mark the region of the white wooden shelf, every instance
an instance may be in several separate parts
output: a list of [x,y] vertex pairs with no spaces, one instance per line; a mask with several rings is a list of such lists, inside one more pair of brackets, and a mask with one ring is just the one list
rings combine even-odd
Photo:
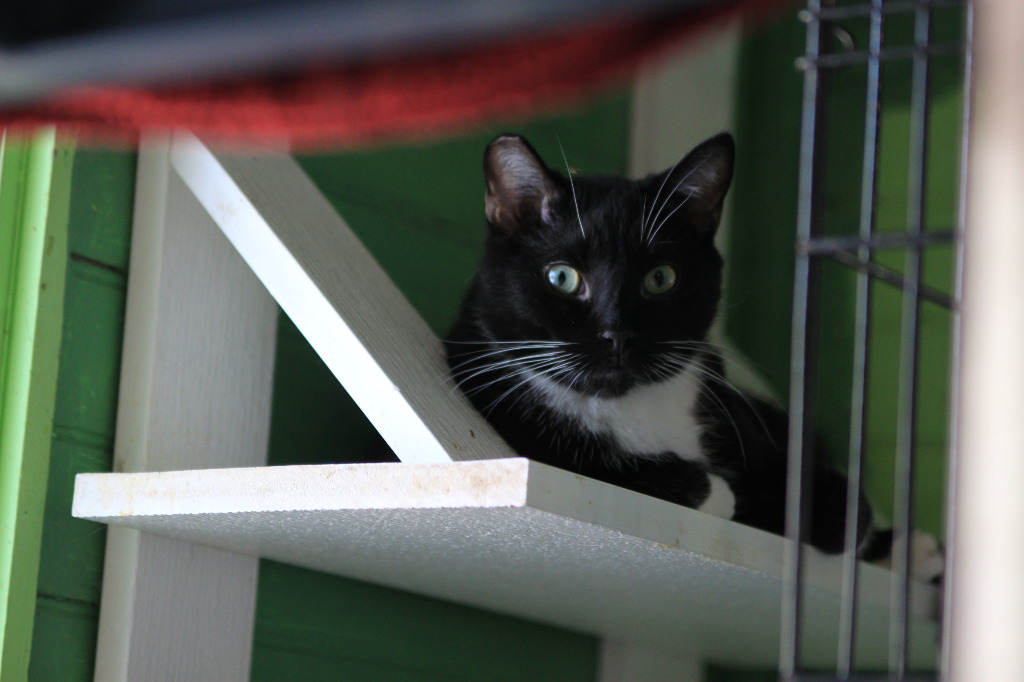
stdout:
[[[115,456],[116,474],[82,474],[77,480],[73,514],[109,524],[95,678],[117,681],[179,679],[248,680],[259,556],[602,636],[602,681],[652,678],[636,671],[667,662],[678,680],[680,660],[697,672],[702,662],[775,667],[781,605],[783,538],[517,457],[451,383],[441,343],[292,158],[278,151],[247,155],[213,150],[187,132],[146,142],[140,157]],[[398,456],[402,463],[265,467],[277,307],[285,311]],[[807,552],[803,663],[830,668],[837,642],[840,560]],[[857,659],[859,666],[884,669],[887,661],[889,573],[867,565],[860,573]],[[917,585],[911,593],[910,667],[932,669],[936,660],[936,590]]]
[[[520,458],[433,464],[361,464],[266,467],[123,474],[80,474],[76,482],[74,516],[285,562],[670,651],[681,657],[740,665],[775,665],[778,636],[783,538]],[[812,665],[828,665],[834,656],[840,566],[837,558],[808,552],[805,656]],[[889,572],[874,566],[862,567],[857,661],[868,666],[884,666],[886,657]],[[936,661],[935,589],[917,584],[912,591],[911,666],[928,669]]]

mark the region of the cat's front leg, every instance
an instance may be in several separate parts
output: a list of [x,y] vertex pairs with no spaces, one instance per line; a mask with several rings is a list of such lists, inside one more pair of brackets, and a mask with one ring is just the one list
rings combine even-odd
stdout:
[[735,512],[735,497],[729,484],[720,476],[709,472],[700,464],[689,461],[667,452],[655,456],[635,457],[608,468],[601,478],[607,482],[655,497],[673,502],[730,520]]

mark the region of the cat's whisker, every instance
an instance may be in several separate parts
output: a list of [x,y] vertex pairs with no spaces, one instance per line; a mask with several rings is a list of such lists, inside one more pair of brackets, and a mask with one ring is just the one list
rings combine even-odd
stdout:
[[671,366],[665,363],[659,363],[651,366],[651,372],[654,376],[653,378],[663,380],[669,380],[678,373],[679,369],[675,366]]
[[[658,221],[664,208],[667,206],[672,197],[684,184],[688,179],[692,175],[702,167],[706,161],[702,161],[689,171],[685,175],[666,196],[664,200],[651,220],[652,223]],[[693,196],[696,188],[689,188],[688,197],[668,215],[665,219],[666,220]],[[646,244],[651,244],[657,233],[665,221],[661,221],[656,229],[650,231]],[[670,171],[663,182],[671,175]]]
[[646,193],[643,196],[641,215],[640,226],[640,235],[641,243],[645,243],[646,219],[646,198],[647,200]]
[[[539,366],[527,368],[510,376],[511,377],[527,374],[527,378],[519,382],[499,396],[488,407],[492,409],[516,391],[521,394],[507,406],[509,410],[527,395],[542,390],[533,380],[542,376],[548,380],[558,384],[563,377],[575,373],[572,380],[568,382],[567,391],[585,370],[585,356],[577,353],[565,353],[560,362],[552,362]],[[524,388],[528,390],[520,390]]]
[[678,211],[692,198],[693,192],[691,191],[682,202],[671,211],[657,226],[650,235],[647,244],[653,243],[653,242],[663,225]]
[[[496,406],[508,397],[517,392],[522,388],[532,389],[536,373],[527,370],[523,370],[503,378],[507,379],[525,374],[526,378],[516,383],[489,403],[484,410],[486,413],[490,413]],[[509,407],[515,404],[520,399],[530,391],[528,390],[523,392]]]
[[[684,159],[679,159],[664,175],[662,182],[652,201],[652,214],[654,209],[657,204],[666,183],[668,179],[682,161]],[[642,236],[646,229],[646,224],[641,232]],[[647,219],[650,220],[650,214],[648,214]]]
[[492,406],[520,387],[532,381],[536,374],[534,368],[520,368],[513,372],[502,374],[493,379],[473,388],[465,393],[468,396],[473,396],[501,383],[523,376],[527,377],[518,382],[510,389],[501,395],[492,402]]
[[582,358],[574,364],[574,366],[568,371],[573,372],[573,377],[564,383],[565,387],[561,395],[560,399],[564,399],[572,389],[576,382],[586,375],[588,371]]
[[692,340],[690,341],[662,341],[657,343],[661,345],[666,345],[673,346],[681,350],[705,351],[743,362],[749,364],[758,371],[765,372],[765,368],[756,363],[752,362],[749,357],[735,349],[724,346],[720,346],[707,341],[702,341]]
[[509,356],[509,353],[520,350],[534,350],[529,347],[514,347],[507,349],[500,349],[455,355],[451,358],[458,358],[468,357],[468,359],[464,360],[456,365],[450,366],[452,373],[456,373],[465,366],[474,364],[488,357],[501,356],[506,357],[508,362],[514,362],[518,360],[526,360],[532,358],[550,357],[566,351],[560,350],[551,350],[545,353],[540,353],[534,352],[524,356]]
[[556,340],[511,340],[505,341],[488,339],[479,341],[466,341],[444,340],[443,343],[447,345],[477,345],[488,346],[511,345],[527,345],[550,346],[561,346],[574,345],[573,342]]
[[[556,368],[544,370],[541,374],[551,380],[555,380],[559,377],[572,372],[578,364],[578,361],[570,360],[565,361],[564,365]],[[528,390],[521,391],[519,395],[508,405],[508,409],[512,408],[521,400],[530,394],[539,392],[541,389],[534,384],[532,377],[527,380],[529,383],[524,387]],[[523,386],[522,381],[518,386]]]
[[566,168],[567,176],[569,181],[577,218],[579,222],[579,226],[584,239],[586,239],[586,234],[583,226],[573,182],[571,169],[570,168],[563,148],[560,139],[559,141],[559,145]]
[[[701,395],[707,397],[718,409],[721,415],[728,421],[736,435],[737,442],[744,465],[745,467],[747,463],[747,456],[743,436],[738,424],[723,401],[713,391],[701,391]],[[698,368],[698,376],[701,378],[710,378],[709,373],[704,371],[705,368],[698,363],[694,366]],[[689,377],[690,375],[683,375]]]
[[[548,357],[556,357],[566,352],[563,350],[550,350],[542,352],[531,352],[524,355],[512,355],[503,350],[497,350],[495,351],[475,354],[452,369],[456,373],[461,368],[471,365],[476,365],[482,368],[488,367],[494,365],[501,365],[514,364],[521,360],[538,359]],[[496,356],[500,357],[501,359],[487,361],[480,366],[480,360]]]
[[545,354],[538,356],[532,356],[524,358],[515,358],[491,363],[460,373],[453,373],[459,380],[460,385],[471,379],[490,373],[500,373],[509,368],[514,368],[516,373],[529,370],[538,370],[557,365],[566,359],[560,354]]
[[[520,358],[491,363],[459,373],[453,373],[453,378],[457,379],[455,388],[462,388],[466,383],[483,375],[490,374],[497,374],[496,378],[477,386],[465,393],[469,395],[484,390],[508,377],[514,377],[530,371],[544,370],[548,367],[553,367],[565,361],[563,357],[557,355],[550,357]],[[510,368],[514,368],[513,372],[506,372]]]
[[731,391],[743,401],[747,407],[757,420],[769,441],[777,448],[777,444],[761,414],[749,396],[743,391],[731,383],[726,377],[706,366],[697,364],[698,370],[702,376]]

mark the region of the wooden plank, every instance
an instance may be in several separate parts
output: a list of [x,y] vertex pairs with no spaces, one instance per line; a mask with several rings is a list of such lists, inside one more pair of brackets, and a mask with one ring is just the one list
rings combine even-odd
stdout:
[[[75,515],[268,558],[633,643],[686,660],[769,667],[776,661],[781,590],[783,538],[523,459],[519,458],[439,464],[345,464],[126,475],[79,475],[76,486]],[[809,552],[805,651],[809,666],[826,666],[834,662],[840,559]],[[862,567],[857,661],[866,666],[885,664],[887,643],[888,572],[873,566]],[[913,592],[912,666],[933,669],[936,656],[935,589],[917,584]]]
[[[256,466],[265,462],[277,308],[177,177],[168,171],[168,142],[149,141],[140,153],[114,468],[118,471],[145,471],[237,465]],[[257,559],[119,528],[108,533],[95,677],[105,680],[248,679],[258,563]]]
[[53,426],[63,316],[68,210],[72,159],[71,148],[57,142],[54,128],[47,128],[26,139],[0,138],[0,173],[3,183],[0,194],[0,332],[0,679],[24,679],[28,673],[36,605],[37,586]]
[[1024,343],[1024,273],[1019,262],[1024,250],[1024,198],[1018,190],[1024,180],[1024,96],[1014,64],[1024,57],[1024,5],[1013,0],[975,3],[973,85],[963,273],[962,352],[958,378],[957,455],[954,467],[952,526],[950,648],[947,675],[953,681],[1020,679],[1024,673],[1024,583],[1024,497],[1019,493],[1024,483],[1024,357],[1020,351]]
[[512,453],[450,381],[440,342],[306,175],[288,154],[240,155],[211,151],[192,135],[176,134],[171,152],[172,165],[238,251],[399,457],[406,462],[440,462],[508,456]]

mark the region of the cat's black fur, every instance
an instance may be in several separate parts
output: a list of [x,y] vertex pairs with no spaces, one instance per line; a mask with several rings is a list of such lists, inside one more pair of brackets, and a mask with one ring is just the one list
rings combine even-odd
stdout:
[[[783,532],[788,421],[784,412],[765,401],[739,392],[725,381],[723,359],[706,340],[721,297],[723,261],[713,242],[733,170],[734,142],[723,133],[698,146],[670,170],[638,180],[567,175],[548,168],[525,139],[511,135],[499,137],[485,150],[485,208],[489,228],[483,258],[447,341],[449,366],[458,385],[516,452],[539,461],[694,508],[717,506],[711,511],[775,533]],[[843,549],[847,480],[823,464],[814,469],[811,543],[830,553]],[[864,503],[858,523],[862,537],[870,526],[870,511]],[[651,423],[652,436],[633,428],[654,414],[662,415]]]

